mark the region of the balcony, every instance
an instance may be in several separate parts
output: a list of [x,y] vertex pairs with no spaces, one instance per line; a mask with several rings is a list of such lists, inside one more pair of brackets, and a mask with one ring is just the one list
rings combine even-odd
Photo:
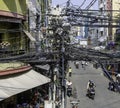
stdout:
[[13,62],[15,63],[9,62],[11,63],[0,63],[0,76],[9,75],[23,72],[27,71],[31,69],[33,68],[29,65],[23,64],[25,63],[17,62]]

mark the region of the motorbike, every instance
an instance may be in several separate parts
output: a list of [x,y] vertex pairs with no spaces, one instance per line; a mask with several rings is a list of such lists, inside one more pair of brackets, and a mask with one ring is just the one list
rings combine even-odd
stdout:
[[112,91],[114,91],[114,86],[112,82],[109,82],[109,86],[108,89]]
[[95,89],[94,88],[90,88],[87,92],[86,96],[94,100],[95,94]]
[[[115,92],[119,92],[120,90],[120,83],[118,82],[114,82],[114,84],[111,82],[109,82],[109,86],[108,89]],[[116,85],[116,86],[115,87],[115,85]]]
[[67,90],[67,94],[69,97],[72,96],[72,87],[68,87]]
[[72,103],[72,108],[78,108],[78,103],[79,105],[80,100],[70,100],[71,105]]
[[69,72],[69,77],[73,76],[72,75],[72,72]]

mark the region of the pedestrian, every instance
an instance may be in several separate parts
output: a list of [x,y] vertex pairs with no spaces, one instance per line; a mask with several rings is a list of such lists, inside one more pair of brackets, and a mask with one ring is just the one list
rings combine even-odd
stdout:
[[35,103],[35,108],[40,108],[40,103],[38,99]]
[[40,100],[41,95],[40,94],[38,90],[36,90],[34,96],[35,101]]
[[111,65],[108,65],[108,71],[110,71],[111,67]]
[[75,66],[78,70],[79,66],[79,62],[77,60],[75,63]]
[[85,68],[85,61],[81,61],[82,68],[86,69]]
[[69,77],[71,77],[72,73],[72,68],[70,66],[68,70]]

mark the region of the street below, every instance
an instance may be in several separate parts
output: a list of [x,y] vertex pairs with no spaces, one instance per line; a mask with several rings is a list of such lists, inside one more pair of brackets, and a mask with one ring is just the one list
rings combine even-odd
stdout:
[[[115,92],[109,91],[108,89],[108,85],[109,81],[103,74],[103,70],[102,72],[101,68],[95,69],[91,63],[87,63],[89,64],[83,68],[82,67],[80,62],[79,69],[76,69],[73,62],[70,63],[70,64],[72,68],[72,77],[70,78],[73,84],[72,86],[73,92],[73,96],[69,97],[67,95],[67,108],[72,108],[72,103],[71,105],[70,101],[78,100],[80,101],[78,105],[78,108],[119,108],[120,106],[120,94]],[[93,100],[87,97],[86,98],[86,93],[87,83],[89,80],[93,80],[94,81],[96,85],[95,90],[95,99]],[[76,90],[76,97],[74,91]]]

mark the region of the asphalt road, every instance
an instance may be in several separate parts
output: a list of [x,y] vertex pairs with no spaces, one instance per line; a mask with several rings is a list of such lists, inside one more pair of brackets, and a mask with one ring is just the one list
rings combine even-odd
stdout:
[[[79,108],[120,108],[120,94],[118,93],[113,92],[108,90],[107,87],[108,89],[108,82],[109,82],[107,78],[105,77],[104,76],[102,70],[100,68],[98,69],[93,68],[93,65],[89,63],[88,66],[84,67],[86,68],[84,70],[80,64],[79,69],[76,69],[73,63],[70,63],[73,71],[72,75],[71,80],[73,84],[73,86],[72,84],[74,90],[73,91],[73,96],[71,97],[67,97],[67,108],[72,108],[72,105],[70,104],[70,100],[80,100],[78,107]],[[96,89],[95,87],[96,93],[95,98],[94,100],[90,99],[87,97],[86,96],[86,89],[87,83],[89,79],[93,80],[96,84]],[[75,94],[75,89],[77,94],[76,96]]]

